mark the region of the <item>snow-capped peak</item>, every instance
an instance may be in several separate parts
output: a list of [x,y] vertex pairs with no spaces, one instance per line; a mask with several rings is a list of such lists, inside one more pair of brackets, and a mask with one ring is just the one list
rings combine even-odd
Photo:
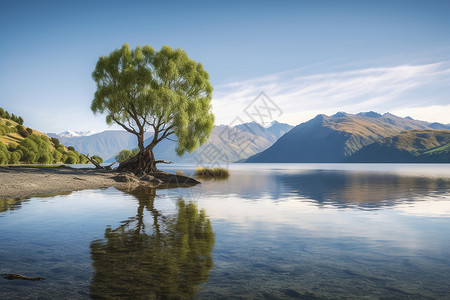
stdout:
[[272,127],[274,125],[279,123],[278,121],[274,120],[271,122],[265,122],[261,124],[261,126],[267,129],[268,128]]
[[78,131],[69,130],[62,132],[58,134],[58,136],[63,137],[74,137],[89,136],[97,133],[99,132],[91,130],[87,131]]

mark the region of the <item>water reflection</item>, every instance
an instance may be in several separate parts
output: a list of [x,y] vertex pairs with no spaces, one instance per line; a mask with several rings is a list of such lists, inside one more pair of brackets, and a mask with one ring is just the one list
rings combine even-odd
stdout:
[[286,192],[293,192],[305,198],[311,199],[315,201],[320,205],[327,204],[339,207],[345,207],[356,204],[359,206],[369,208],[376,208],[394,205],[399,202],[418,200],[422,197],[428,197],[432,195],[438,196],[448,192],[450,185],[450,180],[442,178],[422,177],[401,176],[393,174],[358,172],[342,171],[333,171],[317,170],[296,174],[281,174],[276,177],[277,182],[283,186]]
[[23,202],[29,201],[28,199],[24,200],[23,199],[11,198],[0,198],[0,213],[6,212],[9,211],[13,211],[21,208]]
[[[208,276],[213,264],[211,254],[215,241],[215,237],[209,220],[206,216],[204,209],[199,211],[194,202],[186,203],[181,197],[177,202],[177,214],[173,216],[164,215],[155,209],[154,202],[156,193],[154,189],[140,187],[136,189],[123,191],[138,198],[139,204],[136,216],[125,221],[116,229],[106,228],[104,239],[93,241],[90,246],[95,274],[90,287],[92,298],[120,298],[124,297],[147,298],[169,298],[184,299],[194,297],[199,284],[208,280]],[[146,216],[151,216],[148,223]]]

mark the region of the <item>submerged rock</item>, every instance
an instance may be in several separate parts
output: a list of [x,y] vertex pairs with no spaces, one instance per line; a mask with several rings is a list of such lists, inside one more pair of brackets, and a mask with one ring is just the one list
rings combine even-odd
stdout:
[[152,176],[157,179],[161,180],[163,184],[167,184],[186,185],[195,185],[200,183],[201,182],[191,177],[182,175],[172,174],[164,172],[160,171],[162,172],[156,172],[149,174]]

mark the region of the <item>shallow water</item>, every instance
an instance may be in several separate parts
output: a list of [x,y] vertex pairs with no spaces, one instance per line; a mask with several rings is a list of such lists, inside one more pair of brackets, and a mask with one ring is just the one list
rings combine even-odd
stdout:
[[[0,200],[0,273],[14,273],[34,277],[46,277],[43,281],[6,280],[0,277],[0,299],[117,298],[308,299],[448,299],[450,270],[450,169],[448,165],[285,164],[232,164],[229,180],[206,181],[196,187],[165,190],[146,190],[120,191],[114,188],[102,190],[88,190],[52,197],[21,200]],[[193,173],[192,166],[166,166],[170,170],[181,169],[188,175]]]

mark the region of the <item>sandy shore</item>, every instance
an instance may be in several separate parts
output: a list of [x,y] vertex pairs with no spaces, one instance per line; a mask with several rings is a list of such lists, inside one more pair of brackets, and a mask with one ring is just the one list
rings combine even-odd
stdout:
[[45,195],[69,192],[78,190],[100,188],[115,186],[119,188],[126,188],[130,183],[122,182],[116,182],[113,178],[117,173],[104,171],[95,169],[76,169],[63,166],[59,167],[36,167],[15,166],[11,167],[0,167],[0,198],[22,198],[40,195]]

